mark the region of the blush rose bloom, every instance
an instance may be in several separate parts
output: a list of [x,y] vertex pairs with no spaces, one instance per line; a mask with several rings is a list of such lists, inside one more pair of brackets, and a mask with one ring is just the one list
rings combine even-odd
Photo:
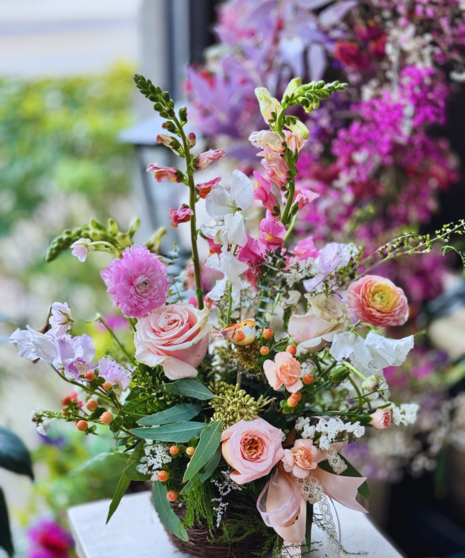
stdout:
[[359,320],[380,327],[403,325],[407,321],[409,313],[408,302],[403,290],[388,279],[378,276],[368,275],[359,279],[350,285],[348,289],[348,306]]
[[252,421],[240,421],[229,428],[222,434],[222,453],[225,460],[235,470],[231,475],[231,479],[238,484],[244,484],[255,480],[269,474],[274,466],[284,457],[284,451],[282,447],[283,432],[279,429],[274,427],[262,418],[257,418]]
[[293,448],[284,450],[283,465],[286,472],[291,473],[298,478],[307,478],[310,473],[310,471],[316,469],[319,461],[326,459],[325,453],[321,451],[313,445],[313,441],[309,439],[300,439],[296,440]]
[[134,339],[136,351],[135,356],[138,361],[152,367],[162,364],[166,376],[172,380],[197,377],[196,367],[201,363],[206,354],[208,346],[209,326],[208,322],[209,314],[209,309],[198,310],[190,304],[178,303],[157,308],[147,316],[140,319],[137,324]]
[[391,411],[387,408],[382,409],[378,409],[370,416],[372,417],[370,423],[374,428],[379,429],[384,429],[388,428],[391,423],[392,417]]
[[287,352],[281,352],[275,355],[275,360],[266,360],[263,365],[265,374],[271,386],[277,391],[283,384],[289,393],[294,393],[300,390],[303,386],[301,379],[302,372],[300,363],[292,356]]
[[332,342],[335,334],[340,333],[349,328],[352,324],[348,311],[344,304],[335,296],[326,296],[324,293],[310,298],[309,299],[311,306],[309,311],[304,315],[293,315],[290,319],[288,326],[288,331],[292,338],[298,345],[298,350],[301,351],[315,352],[319,350],[328,342]]

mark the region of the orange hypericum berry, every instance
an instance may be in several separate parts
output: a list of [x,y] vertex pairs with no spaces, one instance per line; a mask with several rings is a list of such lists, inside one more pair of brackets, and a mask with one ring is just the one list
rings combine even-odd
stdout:
[[63,406],[67,406],[71,404],[72,400],[73,399],[69,396],[67,396],[62,399],[62,404]]
[[111,389],[113,385],[112,383],[107,381],[108,382],[105,382],[102,386],[105,391],[107,391]]
[[308,373],[304,375],[302,379],[303,383],[307,385],[311,385],[314,381],[314,377],[312,374]]
[[101,415],[101,422],[105,425],[110,425],[114,419],[113,415],[109,412],[106,412]]
[[157,477],[160,482],[165,482],[167,479],[168,481],[168,473],[165,471],[160,471],[157,473]]
[[186,449],[186,453],[188,456],[192,456],[194,454],[195,450],[195,448],[193,447],[189,447]]
[[95,379],[95,375],[93,371],[89,370],[84,376],[84,377],[87,381],[91,382]]
[[88,424],[86,421],[82,420],[78,422],[77,425],[78,430],[83,432],[87,430],[88,428]]
[[168,501],[173,502],[177,499],[178,495],[176,491],[172,490],[168,492],[167,493],[166,498],[167,496]]
[[294,396],[294,394],[287,399],[287,404],[291,407],[295,407],[298,405],[299,401],[299,399]]
[[293,356],[295,356],[297,349],[295,345],[290,345],[286,348],[286,352],[287,352]]
[[86,406],[87,409],[92,412],[96,410],[98,407],[98,403],[96,400],[92,399],[91,399],[87,401]]
[[273,330],[270,328],[268,328],[264,330],[262,334],[265,339],[270,339],[273,335]]
[[270,351],[268,347],[264,346],[263,345],[260,349],[260,351],[261,355],[265,356],[269,354]]
[[67,411],[63,410],[62,413],[63,416],[68,416],[70,413],[70,411]]
[[296,392],[292,394],[292,398],[293,397],[299,401],[301,400],[302,396],[300,392]]
[[178,447],[173,445],[173,446],[170,447],[169,451],[171,455],[177,455],[179,451]]

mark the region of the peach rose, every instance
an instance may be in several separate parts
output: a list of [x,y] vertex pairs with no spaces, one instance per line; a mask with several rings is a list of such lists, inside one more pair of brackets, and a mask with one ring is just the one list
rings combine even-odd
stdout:
[[372,417],[370,423],[374,428],[379,429],[384,429],[388,428],[391,423],[392,417],[391,411],[387,408],[382,409],[378,409],[370,416]]
[[324,454],[313,445],[313,441],[309,439],[299,439],[296,440],[293,448],[284,450],[283,466],[286,472],[291,473],[298,478],[304,478],[308,477],[309,473],[317,467],[318,462],[326,458]]
[[309,311],[304,315],[294,315],[289,319],[288,331],[292,338],[298,345],[298,349],[302,349],[309,352],[315,352],[319,350],[327,343],[332,341],[336,333],[340,333],[346,330],[352,323],[347,309],[343,303],[335,296],[327,296],[323,293],[310,298],[309,299],[311,305]]
[[387,279],[379,276],[367,275],[359,279],[350,285],[348,289],[348,305],[358,319],[373,325],[382,327],[389,326],[397,326],[402,325],[407,321],[409,312],[408,302],[403,290]]
[[274,361],[270,360],[266,360],[263,365],[265,374],[271,386],[277,391],[283,384],[290,393],[294,393],[300,390],[303,386],[301,379],[301,365],[289,352],[281,352],[276,354]]
[[240,421],[226,430],[222,435],[222,453],[225,460],[234,470],[230,478],[239,484],[244,484],[262,477],[270,473],[272,468],[285,456],[282,447],[283,432],[279,429],[274,427],[262,418],[257,418],[252,421]]
[[149,315],[138,320],[134,339],[136,351],[135,356],[138,361],[152,367],[162,364],[166,376],[172,380],[197,377],[196,367],[201,363],[207,351],[209,328],[208,321],[209,313],[208,309],[199,310],[189,304],[177,303],[160,307],[152,311]]

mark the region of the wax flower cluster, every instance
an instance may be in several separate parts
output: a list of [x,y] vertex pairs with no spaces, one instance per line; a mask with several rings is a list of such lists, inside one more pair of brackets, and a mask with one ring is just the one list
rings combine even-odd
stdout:
[[[318,194],[310,190],[300,190],[296,181],[299,155],[309,137],[309,130],[294,113],[297,107],[309,113],[347,85],[320,81],[305,84],[297,77],[288,84],[280,101],[261,86],[255,92],[267,130],[253,131],[250,142],[259,149],[264,175],[256,173],[256,185],[241,171],[198,184],[194,174],[223,157],[225,152],[216,149],[194,155],[195,137],[186,134],[187,110],[183,107],[176,113],[171,97],[138,74],[134,82],[164,120],[168,133],[158,139],[186,162],[184,170],[152,164],[149,168],[158,183],[164,180],[184,184],[189,192],[189,204],[169,212],[174,226],[190,227],[193,257],[182,276],[170,279],[171,260],[159,252],[159,233],[144,245],[132,244],[132,233],[121,235],[111,221],[107,230],[95,221],[53,242],[55,258],[60,250],[72,247],[73,253],[83,262],[93,250],[111,251],[115,258],[101,274],[116,307],[122,313],[133,336],[133,345],[124,344],[104,319],[98,318],[115,340],[115,350],[97,361],[92,337],[72,333],[77,318],[66,303],[53,303],[47,330],[19,329],[9,337],[23,358],[46,361],[60,378],[74,386],[75,392],[64,399],[62,411],[35,410],[33,420],[43,432],[51,420],[65,419],[86,435],[98,434],[98,428],[108,427],[115,437],[116,447],[127,463],[109,510],[110,519],[131,480],[153,480],[154,505],[167,529],[185,541],[188,537],[186,526],[167,503],[177,501],[192,510],[194,495],[214,493],[209,509],[224,510],[225,477],[229,488],[239,487],[253,501],[255,512],[275,532],[278,545],[301,545],[307,535],[306,518],[313,506],[329,496],[354,510],[366,511],[356,499],[357,492],[369,499],[369,490],[364,480],[341,453],[346,446],[363,436],[366,428],[387,429],[392,421],[402,424],[414,422],[417,407],[393,402],[382,370],[403,365],[413,347],[413,336],[394,339],[385,336],[386,329],[403,325],[408,318],[408,300],[402,289],[374,272],[377,265],[396,256],[430,251],[434,240],[447,241],[453,232],[464,233],[464,223],[445,227],[435,238],[415,236],[415,248],[408,234],[380,248],[377,259],[366,258],[356,245],[330,243],[318,249],[309,237],[295,241],[294,232],[300,211],[313,204]],[[244,213],[254,204],[263,214],[254,237],[249,231]],[[199,259],[198,238],[208,239],[211,250],[206,262]],[[197,225],[197,209],[203,202],[211,222]],[[277,508],[285,510],[285,520],[274,517]],[[216,273],[215,279],[204,279],[208,269]],[[179,283],[193,287],[179,290]]]

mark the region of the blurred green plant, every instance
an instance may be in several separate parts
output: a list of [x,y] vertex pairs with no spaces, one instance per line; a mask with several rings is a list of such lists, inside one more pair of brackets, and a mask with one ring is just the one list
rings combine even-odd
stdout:
[[130,103],[132,94],[131,65],[119,64],[100,77],[81,77],[51,78],[29,81],[8,78],[0,80],[0,169],[2,176],[0,188],[0,235],[7,235],[13,224],[19,220],[30,216],[39,203],[47,198],[50,189],[68,192],[79,192],[90,198],[98,216],[106,217],[105,208],[108,194],[116,195],[126,193],[129,187],[131,150],[129,146],[119,143],[116,138],[118,132],[131,123]]

